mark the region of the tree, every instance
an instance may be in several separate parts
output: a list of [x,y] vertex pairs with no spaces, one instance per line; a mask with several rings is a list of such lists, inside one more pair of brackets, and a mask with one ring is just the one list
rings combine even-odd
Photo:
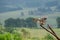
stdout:
[[33,11],[29,11],[29,15],[34,15],[34,12]]
[[26,20],[22,19],[17,18],[17,19],[10,18],[6,20],[5,21],[5,25],[3,26],[8,27],[28,27],[32,28],[33,27],[37,27],[37,25],[34,21],[33,23],[33,18],[32,17],[30,17],[28,18],[24,19]]
[[26,19],[27,26],[31,28],[32,27],[37,27],[37,25],[34,21],[33,23],[33,19],[34,18],[30,17]]
[[58,18],[56,19],[58,28],[60,28],[60,17],[56,17]]
[[0,25],[3,25],[1,23],[0,21]]
[[21,19],[17,18],[16,20],[15,18],[15,23],[13,23],[17,26],[15,27],[21,27]]
[[25,13],[21,12],[21,16],[24,16],[24,14]]
[[3,26],[8,27],[16,27],[16,23],[17,23],[15,19],[11,18],[10,18],[6,20],[5,21],[5,25]]

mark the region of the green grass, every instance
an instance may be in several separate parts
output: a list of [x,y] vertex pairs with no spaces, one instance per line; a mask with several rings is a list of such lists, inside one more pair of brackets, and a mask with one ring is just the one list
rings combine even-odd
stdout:
[[[51,34],[47,32],[43,29],[34,29],[24,28],[24,29],[30,33],[30,37],[32,38],[36,37],[34,38],[40,38],[38,39],[42,40],[42,38],[44,38],[47,34]],[[53,29],[60,38],[60,29],[56,28],[57,29]],[[21,31],[22,28],[18,28],[18,32],[22,32]],[[53,37],[55,38],[54,35]]]
[[17,34],[13,34],[6,32],[8,33],[0,34],[0,40],[22,40],[21,36]]
[[[36,28],[34,29],[33,28],[16,28],[16,30],[13,31],[13,33],[19,33],[21,36],[22,39],[24,35],[22,36],[22,32],[21,31],[22,29],[25,29],[25,31],[24,32],[27,32],[27,35],[29,33],[29,35],[30,37],[26,38],[22,40],[41,40],[46,37],[46,38],[50,36],[47,36],[49,34],[51,34],[46,31],[44,29],[36,29]],[[53,29],[58,36],[58,37],[60,37],[60,29],[58,28]],[[0,29],[0,30],[3,30],[3,33],[5,29]],[[1,35],[2,36],[2,39],[4,35]],[[54,38],[56,39],[53,35]],[[25,35],[26,36],[26,35]],[[52,35],[51,36],[52,36]],[[9,36],[10,37],[10,36]],[[46,36],[47,36],[47,37]],[[51,38],[51,37],[50,38]],[[3,39],[2,40],[3,40]]]

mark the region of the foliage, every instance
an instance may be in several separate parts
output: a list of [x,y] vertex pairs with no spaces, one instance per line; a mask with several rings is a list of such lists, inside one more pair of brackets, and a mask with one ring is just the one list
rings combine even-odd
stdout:
[[34,18],[30,17],[25,19],[21,19],[17,18],[17,19],[10,18],[6,20],[5,21],[5,25],[3,26],[8,27],[27,27],[32,28],[33,27],[37,27],[37,25],[34,21],[33,23],[33,19]]
[[13,33],[13,32],[15,29],[11,27],[5,27],[5,31],[8,32]]
[[24,38],[30,38],[30,33],[26,30],[25,29],[21,29],[22,34]]
[[27,26],[31,28],[33,27],[37,27],[37,25],[34,21],[33,23],[33,19],[34,18],[30,17],[26,19]]
[[1,26],[0,27],[0,34],[3,34],[5,30],[5,27]]
[[49,34],[48,34],[42,39],[45,40],[55,40],[53,36]]
[[33,37],[32,40],[41,40],[37,37]]
[[0,34],[0,40],[22,40],[21,36],[17,34],[6,33],[4,34]]
[[21,35],[16,33],[15,35],[14,33],[14,40],[22,40],[22,39]]
[[58,28],[60,28],[60,17],[59,17],[56,19]]
[[2,25],[1,21],[0,24],[1,25]]
[[[16,32],[14,32],[15,29],[12,31],[13,33],[10,33],[10,32],[5,32],[6,33],[0,34],[0,40],[54,40],[54,37],[52,37],[52,35],[49,34],[46,34],[45,30],[42,29],[30,29],[30,28],[22,28],[23,29],[19,28],[18,30],[16,30]],[[58,34],[60,36],[60,34],[59,34],[60,32],[59,32],[60,29],[54,29]],[[22,36],[21,31],[25,34]],[[28,35],[29,35],[29,33],[33,35],[30,35],[30,39]],[[23,39],[23,36],[25,36],[25,38],[27,38],[27,39]],[[44,37],[43,39],[41,38]],[[36,36],[36,35],[38,35]],[[37,36],[39,36],[37,37]],[[25,35],[26,34],[26,35]],[[45,34],[46,34],[46,35]]]

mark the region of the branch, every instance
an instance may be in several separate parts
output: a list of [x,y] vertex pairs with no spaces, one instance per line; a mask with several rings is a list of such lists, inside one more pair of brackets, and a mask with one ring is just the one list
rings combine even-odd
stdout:
[[56,38],[60,40],[60,39],[53,30],[48,23],[49,30],[50,29]]
[[60,40],[60,39],[55,33],[51,28],[49,25],[48,25],[51,31],[52,31],[54,32],[51,32],[47,29],[41,25],[40,26],[48,32],[50,33],[55,37],[56,37],[57,40]]
[[56,34],[50,26],[48,23],[49,30],[50,29],[52,32],[53,33],[56,35]]

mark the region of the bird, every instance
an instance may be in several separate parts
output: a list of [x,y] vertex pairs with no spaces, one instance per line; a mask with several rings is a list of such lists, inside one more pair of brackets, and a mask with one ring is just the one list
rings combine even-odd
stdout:
[[46,24],[46,22],[47,18],[45,17],[41,18],[33,18],[34,23],[35,22],[39,22],[41,26],[42,25]]

